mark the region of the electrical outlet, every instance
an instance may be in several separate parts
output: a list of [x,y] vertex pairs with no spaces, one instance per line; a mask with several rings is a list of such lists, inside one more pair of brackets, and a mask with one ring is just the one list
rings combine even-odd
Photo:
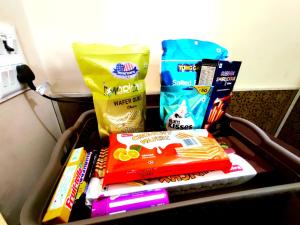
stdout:
[[15,28],[8,24],[0,23],[0,102],[5,101],[14,96],[23,92],[28,88],[24,85],[18,82],[17,75],[16,66],[23,64],[26,64],[26,61],[16,34]]

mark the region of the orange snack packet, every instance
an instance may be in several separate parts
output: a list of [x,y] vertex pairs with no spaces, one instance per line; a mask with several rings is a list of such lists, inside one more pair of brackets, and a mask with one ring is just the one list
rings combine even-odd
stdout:
[[151,132],[112,134],[110,136],[110,145],[108,151],[108,156],[103,185],[126,182],[136,180],[182,174],[213,170],[222,170],[227,173],[231,167],[231,163],[227,155],[215,139],[204,129],[194,129],[192,130],[181,130],[171,131]]

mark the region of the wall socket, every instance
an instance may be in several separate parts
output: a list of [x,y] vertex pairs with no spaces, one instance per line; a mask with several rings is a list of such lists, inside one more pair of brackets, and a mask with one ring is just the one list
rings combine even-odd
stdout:
[[0,23],[0,103],[9,99],[14,96],[15,96],[23,92],[27,89],[27,86],[18,82],[17,75],[16,66],[23,64],[26,64],[26,61],[16,34],[15,28],[8,24]]

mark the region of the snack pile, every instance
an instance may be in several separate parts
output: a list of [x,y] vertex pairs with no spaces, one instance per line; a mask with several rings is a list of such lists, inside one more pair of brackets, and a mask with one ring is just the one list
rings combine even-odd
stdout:
[[242,184],[257,175],[255,169],[244,159],[236,154],[232,148],[225,148],[206,130],[223,116],[231,98],[234,85],[241,65],[240,61],[226,61],[228,54],[227,49],[215,43],[191,39],[179,39],[175,40],[166,40],[162,42],[160,107],[161,131],[145,132],[146,97],[144,80],[147,73],[149,61],[149,48],[139,45],[114,46],[99,44],[83,44],[77,43],[73,45],[74,53],[85,82],[92,92],[98,125],[99,135],[103,145],[101,149],[85,149],[85,146],[72,150],[67,161],[57,186],[42,220],[43,224],[55,224],[93,217],[110,215],[144,208],[161,206],[173,202],[168,193],[181,194]]
[[228,51],[223,47],[215,43],[191,39],[179,39],[175,40],[163,40],[162,45],[163,53],[161,59],[161,83],[160,106],[160,116],[163,129],[171,130],[175,130],[207,128],[212,124],[219,120],[224,113],[229,103],[234,85],[240,68],[241,62],[237,61],[225,61],[228,56]]

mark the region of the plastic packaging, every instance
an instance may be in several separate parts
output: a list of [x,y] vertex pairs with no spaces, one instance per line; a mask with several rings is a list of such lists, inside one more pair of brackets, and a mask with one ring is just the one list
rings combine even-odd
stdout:
[[93,169],[92,174],[86,193],[86,205],[91,206],[92,202],[100,196],[100,192],[102,188],[104,173],[106,166],[108,150],[107,148],[102,148],[98,156],[97,160]]
[[119,213],[123,213],[129,211],[146,208],[169,204],[168,194],[166,190],[162,189],[155,189],[157,190],[146,191],[110,197],[105,198],[95,201],[92,206],[92,217],[108,215]]
[[98,123],[98,127],[101,137],[107,137],[110,133],[135,132],[144,131],[145,111],[145,86],[144,79],[147,72],[149,60],[149,50],[147,47],[138,45],[128,45],[121,47],[97,44],[84,44],[74,43],[73,47],[76,58],[86,84],[91,90],[93,97]]
[[254,168],[244,159],[240,156],[234,153],[230,153],[228,156],[232,164],[230,172],[226,173],[220,170],[197,172],[197,173],[174,175],[152,179],[140,180],[132,182],[118,184],[114,184],[103,187],[101,190],[99,197],[108,196],[131,193],[141,191],[150,190],[158,188],[168,188],[173,194],[182,191],[189,192],[206,190],[232,186],[239,185],[249,180],[255,176],[256,172]]
[[72,208],[71,214],[69,220],[70,221],[74,221],[82,219],[89,218],[91,209],[85,204],[86,202],[86,194],[93,170],[99,155],[99,150],[94,150],[89,152],[88,151],[85,161],[80,179],[80,184],[76,195],[76,199]]
[[222,170],[225,172],[229,172],[231,164],[227,154],[214,138],[204,129],[195,129],[191,130],[177,130],[171,131],[149,132],[115,134],[111,134],[109,139],[110,143],[109,148],[105,174],[103,181],[103,185],[111,184],[164,176],[212,170]]
[[205,86],[193,86],[189,87],[177,86],[161,86],[160,103],[160,116],[163,125],[163,129],[172,130],[176,130],[197,129],[201,128],[204,118],[208,103],[209,103],[211,92],[212,94],[213,87]]
[[68,222],[74,202],[76,198],[76,195],[80,182],[81,175],[83,170],[83,166],[86,156],[86,151],[82,148],[78,148],[73,150],[66,167],[61,178],[50,203],[48,207],[47,211],[43,219],[43,223],[53,224],[55,223],[59,223],[63,222],[64,223]]
[[200,73],[199,80],[199,85],[212,85],[214,86],[205,116],[204,123],[204,127],[207,128],[212,124],[219,120],[224,114],[228,106],[231,99],[233,88],[235,84],[239,71],[241,65],[241,61],[232,61],[210,60],[203,60]]
[[164,40],[162,43],[163,52],[161,64],[161,86],[191,86],[197,84],[197,70],[199,70],[199,65],[196,64],[203,59],[226,59],[228,56],[228,51],[223,47],[215,43],[211,42],[203,41],[192,39],[178,39],[174,40]]

